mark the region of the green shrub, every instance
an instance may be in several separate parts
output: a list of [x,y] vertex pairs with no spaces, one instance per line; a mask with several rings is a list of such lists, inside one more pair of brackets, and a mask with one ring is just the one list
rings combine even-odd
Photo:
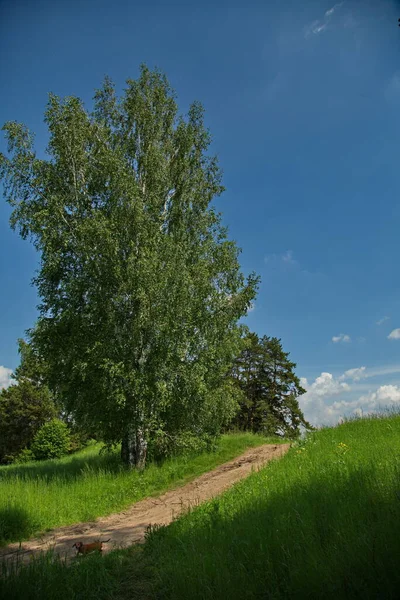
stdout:
[[18,455],[14,458],[13,463],[18,464],[22,464],[30,462],[35,460],[35,457],[32,451],[33,450],[31,450],[27,448],[23,448]]
[[39,386],[26,379],[22,379],[18,383],[0,391],[0,463],[5,464],[13,462],[24,447],[29,448],[35,435],[43,425],[51,419],[56,417],[57,412],[51,394],[45,386]]
[[70,438],[70,442],[69,453],[72,454],[78,452],[92,443],[97,443],[90,435],[84,432],[73,427],[69,427]]
[[148,459],[157,461],[178,456],[187,456],[194,455],[215,450],[217,445],[218,437],[205,434],[199,435],[189,432],[182,432],[171,436],[164,431],[160,430],[153,433],[148,446]]
[[53,420],[43,425],[39,430],[35,436],[31,448],[32,452],[36,460],[45,460],[55,458],[59,458],[68,453],[70,446],[70,434],[67,425],[58,419],[53,419]]

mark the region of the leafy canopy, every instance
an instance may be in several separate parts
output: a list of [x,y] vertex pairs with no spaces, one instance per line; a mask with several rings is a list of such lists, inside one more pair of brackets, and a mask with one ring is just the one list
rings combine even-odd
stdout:
[[29,447],[38,429],[45,423],[57,415],[57,410],[52,395],[42,379],[43,367],[28,344],[23,340],[19,340],[19,352],[21,356],[21,363],[13,375],[15,382],[6,389],[1,390],[0,395],[0,463],[12,462],[24,447]]
[[232,415],[235,407],[224,375],[230,366],[241,341],[238,320],[247,310],[256,293],[259,278],[253,273],[246,280],[240,270],[237,245],[230,241],[212,202],[223,190],[217,158],[207,154],[211,139],[203,121],[203,109],[199,103],[192,103],[186,118],[178,116],[176,99],[164,75],[143,66],[138,80],[129,80],[121,98],[108,78],[95,94],[93,111],[87,111],[77,97],[61,99],[51,93],[45,116],[49,131],[48,158],[38,159],[33,146],[33,136],[24,125],[12,121],[3,126],[8,142],[8,156],[1,156],[0,175],[4,178],[6,199],[12,207],[11,224],[24,239],[31,238],[42,259],[35,281],[41,299],[39,320],[31,334],[32,344],[48,366],[47,376],[52,389],[79,421],[94,424],[109,443],[120,441],[131,427],[145,435],[154,430],[199,432],[216,429]]

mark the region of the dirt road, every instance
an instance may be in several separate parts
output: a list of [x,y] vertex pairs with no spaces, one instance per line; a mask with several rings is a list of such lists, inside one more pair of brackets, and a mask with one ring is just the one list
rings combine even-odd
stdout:
[[111,538],[109,543],[104,545],[104,552],[142,542],[147,528],[151,524],[168,524],[182,512],[220,494],[235,483],[250,474],[252,470],[256,470],[272,459],[281,457],[289,448],[289,444],[281,445],[264,445],[247,451],[239,457],[218,467],[212,471],[206,473],[184,486],[173,489],[156,498],[148,498],[138,502],[122,512],[99,518],[96,521],[76,524],[55,529],[38,538],[23,542],[21,546],[15,543],[0,549],[0,559],[13,560],[17,557],[24,562],[32,556],[52,548],[60,556],[68,558],[75,556],[75,551],[72,547],[75,542],[81,541],[85,543]]

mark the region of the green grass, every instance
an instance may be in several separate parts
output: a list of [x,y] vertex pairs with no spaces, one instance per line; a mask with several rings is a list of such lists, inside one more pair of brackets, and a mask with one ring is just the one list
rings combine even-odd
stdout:
[[175,600],[274,599],[399,599],[400,585],[400,416],[386,418],[370,418],[349,422],[337,427],[318,431],[290,450],[280,461],[273,462],[260,472],[251,475],[218,498],[195,509],[169,526],[153,531],[144,546],[100,557],[90,556],[68,567],[47,557],[33,563],[5,581],[0,593],[9,598],[70,598]]
[[10,573],[10,565],[6,576],[0,565],[0,597],[11,600],[153,600],[157,592],[154,584],[156,575],[153,567],[144,557],[141,545],[125,550],[117,550],[105,555],[93,554],[75,560],[68,566],[60,559],[50,553],[41,556],[21,568],[15,567]]
[[271,441],[267,438],[250,434],[223,435],[216,451],[195,456],[182,456],[167,460],[161,464],[149,464],[145,471],[141,474],[134,470],[128,470],[121,465],[118,453],[107,455],[99,455],[99,445],[89,447],[77,454],[63,459],[0,468],[0,543],[23,540],[39,532],[56,527],[89,520],[122,510],[131,504],[145,497],[161,493],[172,487],[183,484],[189,480],[240,454],[249,448]]
[[354,421],[310,435],[304,443],[292,448],[284,458],[240,483],[222,497],[206,504],[153,536],[149,548],[153,563],[157,565],[159,597],[185,599],[189,588],[191,599],[320,598],[364,598],[400,598],[400,416],[383,419],[373,418]]

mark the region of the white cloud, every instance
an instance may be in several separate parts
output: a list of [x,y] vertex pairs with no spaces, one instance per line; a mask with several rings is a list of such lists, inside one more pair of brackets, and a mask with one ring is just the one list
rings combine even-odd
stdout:
[[350,336],[346,334],[340,333],[339,336],[334,336],[332,337],[332,341],[333,343],[337,343],[341,342],[346,343],[350,342],[351,340]]
[[327,23],[322,23],[318,20],[316,20],[310,25],[306,33],[306,37],[308,37],[311,33],[315,35],[320,33],[326,29],[327,25]]
[[385,316],[384,317],[377,321],[376,324],[380,326],[381,325],[391,317]]
[[[337,379],[330,373],[323,373],[310,385],[305,378],[300,379],[301,385],[307,390],[305,394],[299,397],[299,404],[305,415],[306,419],[315,425],[334,425],[341,421],[344,416],[367,414],[376,412],[389,406],[400,405],[400,385],[382,385],[374,391],[370,391],[366,394],[353,399],[347,399],[350,393],[356,390],[342,380],[351,378],[355,381],[364,376],[365,368],[361,367],[357,369],[351,369],[347,371]],[[339,400],[333,400],[338,394],[345,397]]]
[[282,262],[288,264],[297,264],[297,262],[293,257],[293,252],[292,250],[288,250],[281,254],[275,254],[275,253],[265,256],[264,261],[265,263]]
[[331,17],[336,9],[343,5],[344,2],[343,2],[335,4],[335,5],[330,9],[325,12],[325,17]]
[[357,402],[361,405],[362,404],[367,409],[372,411],[377,409],[381,406],[392,404],[400,403],[400,386],[394,385],[381,385],[376,391],[364,396],[361,396]]
[[301,378],[302,385],[307,391],[307,392],[317,396],[335,395],[344,391],[350,391],[350,386],[346,383],[342,383],[338,380],[335,380],[334,376],[330,373],[326,372],[322,372],[310,386],[306,378]]
[[400,339],[400,328],[396,328],[398,329],[394,329],[388,336],[388,339]]
[[369,393],[369,394],[361,396],[357,399],[352,401],[346,401],[336,402],[332,405],[332,409],[338,413],[349,415],[353,415],[360,416],[368,414],[373,414],[383,410],[400,404],[400,386],[392,385],[382,385],[375,391]]
[[395,374],[400,373],[400,365],[388,365],[390,366],[372,368],[372,369],[369,368],[365,375],[366,378],[391,375]]
[[312,22],[312,23],[305,27],[304,32],[304,37],[307,38],[313,35],[317,35],[321,33],[327,29],[329,23],[335,12],[338,8],[344,4],[344,2],[336,4],[330,9],[326,11],[322,19],[318,19]]
[[11,382],[11,376],[13,371],[10,369],[3,366],[0,366],[0,390],[9,386]]
[[325,400],[340,394],[349,392],[351,389],[349,385],[334,378],[332,374],[324,371],[310,386],[305,378],[300,379],[300,384],[308,391],[299,398],[299,404],[304,413],[306,418],[313,424],[331,423],[335,421],[335,413]]
[[343,375],[339,377],[339,380],[351,379],[355,381],[359,381],[361,379],[366,377],[366,368],[367,367],[363,366],[362,367],[350,369],[346,371],[345,371]]
[[285,262],[292,263],[296,262],[293,258],[293,254],[292,250],[287,250],[282,256],[282,260]]

